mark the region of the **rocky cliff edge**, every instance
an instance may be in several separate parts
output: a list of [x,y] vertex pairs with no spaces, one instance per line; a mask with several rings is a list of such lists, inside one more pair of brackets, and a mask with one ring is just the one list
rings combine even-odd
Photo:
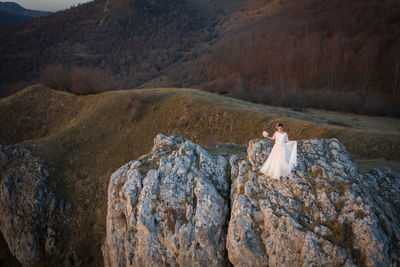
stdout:
[[298,165],[289,177],[276,180],[257,172],[271,150],[273,143],[265,139],[254,139],[249,142],[247,158],[240,158],[235,155],[212,155],[206,150],[181,136],[166,136],[159,134],[154,140],[152,151],[136,160],[127,163],[112,174],[109,185],[106,238],[102,249],[106,266],[146,266],[159,265],[182,266],[226,266],[232,264],[236,266],[398,266],[400,259],[400,226],[399,222],[400,192],[400,174],[386,167],[372,170],[364,176],[359,173],[358,168],[351,156],[337,139],[298,140]]

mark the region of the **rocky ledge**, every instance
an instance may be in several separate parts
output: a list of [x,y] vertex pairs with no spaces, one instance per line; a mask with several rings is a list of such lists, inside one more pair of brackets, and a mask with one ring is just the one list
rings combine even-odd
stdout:
[[214,156],[204,149],[181,136],[165,136],[160,134],[155,138],[152,152],[128,163],[112,174],[108,190],[108,204],[106,238],[102,249],[106,266],[149,266],[156,265],[185,266],[278,266],[398,266],[400,262],[400,227],[399,223],[400,191],[400,174],[385,167],[373,170],[362,176],[351,156],[337,139],[305,140],[298,141],[298,164],[290,177],[276,180],[258,173],[259,168],[268,156],[273,143],[265,139],[254,139],[249,142],[247,159],[234,155]]

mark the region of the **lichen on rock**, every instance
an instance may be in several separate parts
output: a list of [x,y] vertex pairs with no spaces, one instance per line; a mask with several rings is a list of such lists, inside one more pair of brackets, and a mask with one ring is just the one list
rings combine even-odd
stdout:
[[47,167],[43,161],[33,156],[31,152],[16,146],[0,146],[0,229],[9,248],[11,253],[25,266],[29,266],[43,259],[47,255],[57,253],[57,232],[53,227],[56,214],[57,200],[54,194],[47,185],[49,174]]

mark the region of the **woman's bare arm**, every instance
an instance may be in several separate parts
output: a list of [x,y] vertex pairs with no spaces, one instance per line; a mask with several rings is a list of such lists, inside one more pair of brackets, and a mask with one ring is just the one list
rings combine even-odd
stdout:
[[271,137],[267,136],[266,138],[267,138],[271,140],[275,140],[275,132],[274,135]]

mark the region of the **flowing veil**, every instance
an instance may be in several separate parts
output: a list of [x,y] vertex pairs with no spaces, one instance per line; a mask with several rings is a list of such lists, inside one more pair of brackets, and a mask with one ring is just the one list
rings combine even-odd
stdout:
[[293,169],[296,165],[297,167],[297,141],[287,141],[289,142],[285,143],[285,148],[289,157],[289,163],[290,169]]

